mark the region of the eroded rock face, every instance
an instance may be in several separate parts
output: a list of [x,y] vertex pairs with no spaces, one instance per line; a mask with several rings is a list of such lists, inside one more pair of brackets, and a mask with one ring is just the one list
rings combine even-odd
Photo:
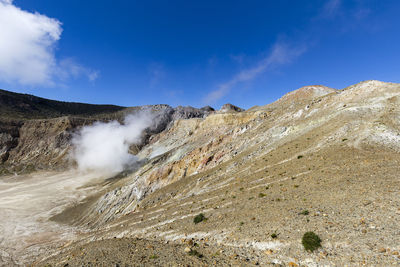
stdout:
[[[242,112],[213,113],[206,117],[183,120],[176,120],[165,130],[152,136],[148,144],[141,149],[136,155],[149,161],[136,172],[128,176],[126,184],[103,196],[88,214],[97,218],[96,222],[100,224],[110,221],[125,214],[135,211],[143,199],[158,190],[188,177],[197,176],[217,168],[227,162],[234,160],[242,153],[251,150],[246,156],[245,162],[260,158],[260,154],[265,153],[307,134],[326,135],[304,153],[316,151],[322,147],[334,146],[343,142],[352,147],[365,148],[369,146],[382,147],[400,152],[400,125],[396,117],[398,113],[389,111],[396,110],[400,95],[400,87],[396,84],[377,84],[373,82],[365,82],[340,91],[321,86],[304,87],[289,94],[272,104]],[[237,171],[241,172],[236,161],[229,169],[234,177]],[[384,114],[385,122],[377,124],[375,120]],[[325,128],[330,133],[317,133]],[[190,192],[203,191],[199,188]]]
[[170,126],[171,126],[173,121],[195,118],[203,118],[214,112],[214,109],[210,107],[204,107],[200,109],[187,106],[186,107],[180,106],[173,108],[168,105],[154,105],[152,106],[144,106],[140,109],[151,109],[153,116],[153,120],[152,124],[146,131],[146,136],[142,143],[138,145],[141,148],[148,140],[152,135],[157,134],[161,132]]
[[5,162],[8,158],[9,154],[8,155],[9,150],[15,147],[16,145],[16,141],[15,140],[10,134],[3,132],[4,133],[0,133],[0,145],[1,143],[0,152],[0,161],[1,163]]
[[197,118],[202,118],[212,113],[214,110],[209,107],[199,109],[191,107],[181,107],[173,108],[168,105],[154,105],[150,106],[145,106],[128,109],[123,112],[105,114],[87,118],[81,117],[66,116],[57,118],[36,119],[28,120],[18,120],[8,121],[0,118],[0,163],[3,169],[12,172],[32,171],[36,169],[64,169],[74,163],[70,161],[69,155],[71,148],[71,140],[74,133],[84,126],[92,124],[96,121],[100,120],[106,122],[112,120],[117,120],[122,123],[125,115],[142,111],[143,110],[150,110],[153,115],[152,125],[146,130],[140,143],[131,147],[131,152],[137,154],[153,135],[161,132],[168,127],[174,121],[182,119]]
[[[14,121],[0,121],[0,165],[7,161],[9,157],[9,152],[13,149],[18,145],[19,131],[20,126],[21,128],[21,123]],[[2,171],[0,167],[0,169],[0,174]]]
[[12,166],[27,168],[31,170],[37,169],[56,168],[65,168],[68,164],[68,153],[73,132],[77,128],[94,122],[94,120],[90,120],[78,118],[63,117],[59,118],[42,120],[30,120],[23,123],[19,130],[18,145],[9,151],[9,156],[6,163]]

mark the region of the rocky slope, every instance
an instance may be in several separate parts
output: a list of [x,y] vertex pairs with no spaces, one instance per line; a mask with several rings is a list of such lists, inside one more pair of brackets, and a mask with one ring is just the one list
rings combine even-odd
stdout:
[[62,102],[40,98],[30,95],[18,94],[0,90],[0,174],[30,172],[35,170],[52,169],[67,169],[71,164],[68,157],[71,147],[71,141],[73,134],[79,130],[82,126],[89,125],[98,120],[105,121],[117,120],[122,122],[126,114],[133,114],[142,110],[150,110],[154,116],[151,127],[147,129],[143,141],[134,148],[138,152],[142,146],[146,144],[151,136],[164,130],[175,120],[202,117],[206,116],[214,111],[210,106],[199,109],[191,107],[180,107],[173,108],[167,105],[153,105],[127,108],[109,105],[96,105]]
[[[386,266],[400,264],[400,241],[399,237],[400,189],[398,174],[400,170],[400,84],[366,81],[341,90],[336,90],[322,86],[303,87],[284,96],[272,104],[243,111],[228,105],[220,111],[207,113],[207,117],[196,115],[184,115],[185,120],[173,119],[160,131],[151,135],[137,153],[144,163],[139,169],[85,185],[91,191],[74,203],[63,203],[63,212],[52,212],[50,222],[67,227],[76,234],[57,239],[43,238],[40,243],[31,240],[30,246],[41,249],[20,251],[16,255],[35,255],[35,265],[76,266],[110,264],[141,266],[150,265],[239,265],[330,266],[359,265]],[[301,236],[308,231],[314,231],[322,238],[322,248],[313,253],[306,252],[301,245]],[[196,224],[192,220],[201,212],[208,219]]]

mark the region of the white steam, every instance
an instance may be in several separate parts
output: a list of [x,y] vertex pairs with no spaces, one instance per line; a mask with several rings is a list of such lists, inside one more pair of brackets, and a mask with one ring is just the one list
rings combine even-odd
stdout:
[[72,142],[74,149],[72,154],[73,158],[77,163],[79,170],[84,171],[95,171],[107,176],[113,175],[133,166],[137,161],[137,157],[129,153],[129,146],[133,144],[137,144],[141,141],[143,131],[151,125],[152,119],[150,112],[140,112],[142,113],[127,116],[122,124],[116,121],[106,123],[102,122],[97,122],[90,126],[83,127],[78,134],[73,137]]

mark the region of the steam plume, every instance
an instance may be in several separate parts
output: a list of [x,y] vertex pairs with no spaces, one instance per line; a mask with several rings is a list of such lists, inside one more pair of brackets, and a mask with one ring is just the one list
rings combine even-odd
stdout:
[[78,134],[73,137],[72,142],[74,149],[72,155],[73,159],[77,162],[79,170],[84,171],[96,171],[106,175],[113,175],[133,166],[137,161],[137,157],[129,153],[129,146],[133,144],[138,144],[141,140],[143,131],[151,125],[152,119],[150,112],[142,112],[133,115],[129,115],[124,119],[124,124],[114,121],[106,123],[102,122],[97,122],[90,126],[83,127]]

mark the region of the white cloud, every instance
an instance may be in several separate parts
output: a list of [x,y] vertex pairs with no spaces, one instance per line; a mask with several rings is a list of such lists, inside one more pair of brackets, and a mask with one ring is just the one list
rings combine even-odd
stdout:
[[56,64],[53,52],[55,42],[59,40],[62,31],[60,22],[37,13],[30,13],[22,10],[12,5],[10,1],[1,0],[0,5],[0,79],[9,82],[17,82],[21,84],[38,84],[49,83],[51,79],[52,70]]
[[66,81],[72,79],[76,79],[82,77],[86,77],[90,82],[94,81],[99,77],[99,73],[98,71],[87,68],[78,63],[72,58],[67,58],[62,60],[61,60],[58,65],[56,72],[57,77],[62,81]]
[[78,64],[73,65],[69,64],[67,69],[64,69],[63,62],[57,62],[55,55],[55,46],[60,39],[62,31],[61,22],[57,20],[38,13],[32,13],[23,10],[12,4],[13,0],[0,0],[0,80],[10,83],[17,83],[23,85],[44,85],[48,86],[55,85],[60,77],[76,77],[80,75],[85,75],[90,79],[97,78],[93,71],[91,71]]
[[250,68],[245,69],[235,75],[228,81],[218,86],[218,88],[207,95],[204,100],[205,103],[210,104],[214,103],[226,95],[231,91],[233,87],[240,83],[252,80],[256,78],[256,77],[270,69],[283,65],[287,64],[291,62],[300,55],[305,52],[306,48],[305,46],[298,46],[294,47],[284,42],[277,42],[273,47],[269,55],[260,60],[256,65]]
[[90,71],[92,72],[88,73],[88,77],[89,81],[93,82],[94,81],[99,77],[99,71]]

